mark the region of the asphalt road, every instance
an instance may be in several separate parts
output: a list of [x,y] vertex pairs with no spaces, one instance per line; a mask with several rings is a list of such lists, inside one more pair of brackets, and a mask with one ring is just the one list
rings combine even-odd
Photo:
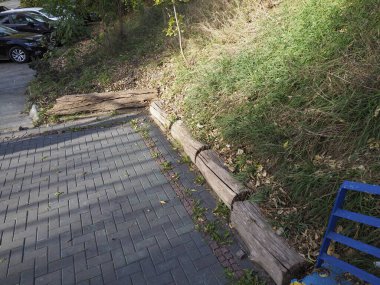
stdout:
[[[32,123],[27,114],[22,114],[25,108],[25,92],[28,84],[34,75],[34,71],[29,68],[27,64],[19,65],[4,61],[0,61],[0,132],[17,129],[21,126],[24,127],[31,127]],[[0,5],[10,8],[17,8],[20,4],[20,0],[12,0],[10,1],[1,2]]]
[[5,61],[0,61],[0,132],[15,130],[20,127],[31,127],[33,126],[28,114],[22,113],[25,109],[25,102],[26,98],[25,94],[29,83],[33,78],[35,73],[27,64],[16,64]]

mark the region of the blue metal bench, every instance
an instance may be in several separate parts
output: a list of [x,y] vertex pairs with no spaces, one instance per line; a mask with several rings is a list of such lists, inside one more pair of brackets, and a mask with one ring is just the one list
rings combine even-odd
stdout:
[[[332,240],[333,241],[355,249],[373,256],[380,260],[380,248],[378,248],[345,236],[334,231],[339,219],[344,219],[378,228],[380,228],[380,219],[378,218],[365,215],[343,209],[345,197],[348,191],[352,191],[361,192],[374,195],[380,195],[380,186],[371,185],[355,182],[345,181],[341,186],[338,192],[334,206],[330,217],[325,235],[322,244],[316,266],[316,268],[323,268],[328,269],[332,272],[332,276],[323,280],[319,275],[315,273],[304,278],[302,283],[297,284],[338,284],[334,279],[346,272],[351,274],[362,280],[374,285],[380,285],[380,278],[326,253]],[[351,284],[347,281],[344,281],[340,284]]]
[[347,192],[350,191],[362,192],[375,195],[380,195],[380,187],[378,186],[354,182],[345,181],[340,188],[333,208],[322,244],[316,267],[320,267],[325,262],[333,266],[341,269],[352,274],[361,279],[371,284],[378,285],[380,284],[380,278],[373,275],[346,262],[345,262],[327,254],[327,250],[332,240],[358,250],[374,256],[375,257],[380,259],[380,249],[378,248],[344,236],[335,232],[335,228],[338,220],[343,219],[349,220],[378,228],[380,228],[380,219],[375,217],[368,216],[342,209]]

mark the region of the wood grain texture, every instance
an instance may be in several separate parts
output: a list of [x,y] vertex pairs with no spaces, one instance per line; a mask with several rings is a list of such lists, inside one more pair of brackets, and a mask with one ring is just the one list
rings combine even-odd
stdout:
[[190,132],[185,125],[181,120],[177,120],[172,126],[170,131],[172,136],[176,141],[180,143],[183,148],[185,153],[189,156],[192,162],[195,163],[196,161],[196,157],[200,151],[206,149],[206,145],[194,139],[193,138]]
[[305,261],[295,250],[291,248],[285,240],[274,232],[269,224],[267,223],[258,206],[249,201],[235,202],[231,214],[231,224],[237,231],[245,243],[250,253],[250,259],[260,265],[271,277],[277,285],[288,285],[293,277],[306,265]]
[[168,116],[164,110],[163,111],[162,103],[159,101],[155,101],[151,102],[149,110],[152,117],[155,122],[162,130],[167,131],[169,130],[171,126],[171,122],[168,117]]
[[238,181],[232,177],[231,173],[225,168],[223,163],[216,152],[212,150],[205,150],[200,152],[196,159],[196,165],[203,175],[211,187],[221,200],[230,208],[236,196],[246,193],[248,190]]
[[97,112],[104,112],[130,108],[139,108],[148,106],[149,102],[157,97],[158,95],[156,90],[130,90],[114,92],[81,94],[73,95],[68,95],[58,98],[53,108],[48,111],[48,115],[70,115],[82,113]]

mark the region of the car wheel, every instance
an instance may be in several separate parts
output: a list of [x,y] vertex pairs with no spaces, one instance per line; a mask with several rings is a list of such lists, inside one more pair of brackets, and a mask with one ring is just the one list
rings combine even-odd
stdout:
[[12,47],[9,51],[9,57],[13,62],[18,63],[24,63],[28,61],[29,60],[29,56],[25,49],[17,46],[16,47]]

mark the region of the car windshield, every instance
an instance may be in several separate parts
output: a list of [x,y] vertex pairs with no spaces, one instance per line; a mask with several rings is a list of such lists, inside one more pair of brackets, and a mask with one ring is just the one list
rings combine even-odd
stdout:
[[16,30],[0,25],[0,34],[6,34],[8,35],[18,33]]
[[57,17],[51,14],[51,13],[44,9],[39,10],[40,13],[46,17],[50,18],[54,18]]
[[46,17],[42,15],[37,12],[28,12],[29,16],[33,18],[33,20],[40,22],[50,22],[50,20]]

